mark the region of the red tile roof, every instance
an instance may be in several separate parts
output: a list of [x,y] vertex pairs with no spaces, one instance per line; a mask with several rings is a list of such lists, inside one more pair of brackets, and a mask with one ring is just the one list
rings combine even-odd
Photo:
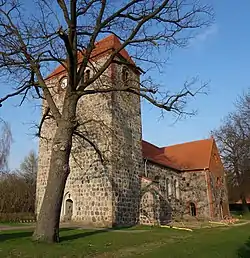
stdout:
[[179,170],[180,168],[171,162],[164,154],[164,148],[160,148],[148,142],[144,141],[142,141],[142,153],[144,158],[158,164]]
[[142,147],[143,157],[161,165],[162,165],[182,171],[198,170],[202,170],[209,167],[213,144],[214,144],[214,139],[210,138],[212,139],[208,139],[202,140],[189,142],[160,148],[156,146],[145,141],[142,142]]
[[[112,34],[95,43],[95,47],[92,52],[91,54],[91,58],[96,58],[96,57],[113,50],[118,49],[121,45],[121,43],[117,37]],[[64,68],[62,65],[59,65],[52,73],[48,75],[47,79],[59,74],[66,70]],[[125,49],[122,49],[119,53],[121,56],[132,64],[134,64],[133,60],[131,58],[128,53]],[[79,61],[81,60],[82,56],[82,54],[79,54]]]

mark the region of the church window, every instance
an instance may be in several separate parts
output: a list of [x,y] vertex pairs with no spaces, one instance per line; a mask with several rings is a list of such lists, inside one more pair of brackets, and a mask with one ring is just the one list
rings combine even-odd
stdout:
[[171,193],[170,182],[169,178],[166,178],[165,185],[166,183],[166,192],[167,198],[170,197]]
[[174,180],[173,185],[173,195],[175,199],[176,197],[176,189],[177,191],[176,186],[176,182],[178,181]]
[[122,70],[122,80],[125,86],[129,85],[128,84],[129,72],[127,67],[125,65]]
[[90,78],[90,70],[88,68],[85,73],[85,81],[88,81]]
[[60,79],[59,83],[61,88],[64,89],[67,87],[68,83],[68,79],[65,75],[64,77]]
[[158,184],[159,184],[160,178],[160,176],[156,175],[154,179],[154,182]]
[[221,179],[222,178],[218,177],[216,179],[216,184],[217,186],[221,186]]
[[178,184],[178,182],[175,178],[173,185],[173,194],[176,200],[177,199],[179,198],[179,192],[177,191],[179,191],[178,187],[179,189]]
[[192,201],[189,206],[190,210],[190,215],[195,217],[196,215],[196,207],[194,203]]

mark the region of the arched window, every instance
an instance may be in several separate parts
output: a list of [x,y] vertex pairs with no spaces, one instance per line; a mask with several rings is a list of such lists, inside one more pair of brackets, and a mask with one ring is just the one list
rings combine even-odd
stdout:
[[166,178],[165,181],[165,189],[167,197],[169,197],[169,178]]
[[160,180],[160,176],[158,175],[157,174],[154,178],[154,182],[158,184],[159,184]]
[[68,78],[65,76],[60,79],[59,84],[62,90],[63,89],[64,91],[64,88],[65,90],[68,84]]
[[125,86],[126,85],[127,86],[128,85],[129,73],[128,69],[125,65],[122,70],[122,80]]
[[167,198],[169,198],[171,194],[171,190],[170,179],[168,178],[167,177],[165,182],[166,186],[166,190]]
[[196,216],[196,207],[194,203],[192,201],[189,206],[190,210],[190,215],[192,216]]
[[85,81],[88,81],[90,78],[90,71],[88,68],[85,72]]
[[175,179],[173,183],[173,195],[175,199],[177,196],[177,180]]
[[176,178],[173,183],[173,194],[174,198],[179,199],[179,186],[178,181]]

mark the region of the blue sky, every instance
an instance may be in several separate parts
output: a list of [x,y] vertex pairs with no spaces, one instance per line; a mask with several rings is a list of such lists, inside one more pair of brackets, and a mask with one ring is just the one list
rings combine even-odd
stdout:
[[[160,78],[161,82],[166,82],[166,86],[171,85],[171,88],[178,89],[182,87],[184,81],[194,76],[198,76],[203,81],[210,81],[209,86],[208,95],[199,95],[188,104],[188,110],[195,109],[199,112],[196,116],[173,123],[174,119],[172,115],[165,113],[165,116],[159,120],[160,112],[156,109],[145,103],[142,106],[143,122],[143,138],[157,145],[161,146],[200,139],[209,137],[211,131],[220,125],[222,119],[229,112],[234,110],[234,102],[237,96],[250,87],[250,29],[249,31],[250,17],[249,13],[250,7],[250,0],[241,0],[241,4],[236,4],[235,1],[219,0],[208,1],[214,6],[216,16],[215,23],[209,28],[203,31],[191,42],[189,47],[185,49],[176,49],[172,54],[164,74]],[[39,102],[26,102],[23,106],[17,107],[19,98],[14,98],[10,101],[6,102],[0,110],[0,116],[10,123],[12,130],[14,141],[12,145],[9,163],[11,169],[18,167],[23,158],[32,149],[38,150],[38,140],[34,138],[35,128],[33,128],[33,122],[38,120],[40,116]],[[5,85],[1,85],[0,92],[1,97],[7,92]]]

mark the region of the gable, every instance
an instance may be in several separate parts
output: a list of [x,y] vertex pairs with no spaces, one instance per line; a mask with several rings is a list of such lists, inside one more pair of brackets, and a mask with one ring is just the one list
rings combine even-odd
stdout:
[[[118,49],[121,45],[121,43],[117,37],[113,35],[110,35],[95,43],[95,47],[92,52],[91,55],[91,59],[94,60],[97,58],[99,58],[103,55],[112,53],[113,50]],[[126,60],[133,65],[135,65],[135,64],[131,58],[128,53],[125,49],[122,49],[119,53],[119,54],[122,58]],[[61,65],[59,65],[53,72],[48,75],[46,79],[48,79],[61,73],[65,71],[65,68]],[[80,63],[83,57],[82,53],[80,52],[78,53],[78,57],[79,63]]]
[[209,169],[214,175],[219,176],[223,176],[224,174],[224,169],[223,164],[221,160],[219,152],[216,144],[214,140],[213,143],[211,153],[209,165]]

